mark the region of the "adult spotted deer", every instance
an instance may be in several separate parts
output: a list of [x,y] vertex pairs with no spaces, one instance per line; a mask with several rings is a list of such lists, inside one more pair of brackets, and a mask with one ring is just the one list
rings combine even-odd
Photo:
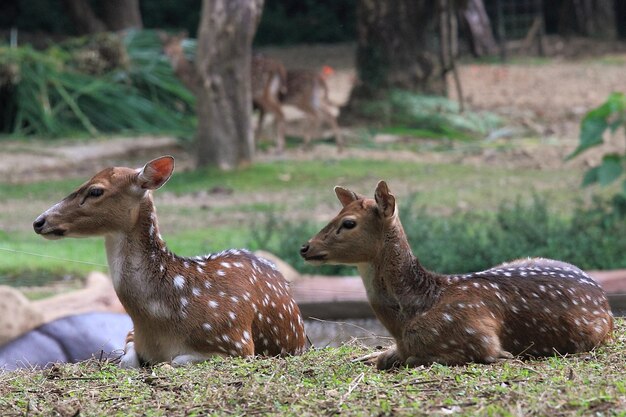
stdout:
[[342,187],[336,187],[335,192],[343,207],[339,214],[301,249],[302,258],[312,263],[349,264],[358,267],[373,311],[395,339],[396,345],[377,356],[378,369],[387,369],[397,365],[416,366],[436,362],[449,365],[473,362],[489,363],[519,355],[545,356],[555,352],[562,354],[587,351],[610,339],[613,325],[612,314],[604,292],[592,278],[575,266],[555,260],[536,258],[518,260],[483,271],[464,275],[443,275],[425,270],[412,252],[399,218],[395,198],[382,180],[376,188],[374,199],[366,198]]
[[271,263],[245,250],[232,250],[191,258],[180,257],[170,251],[160,235],[152,193],[166,183],[174,170],[174,159],[167,155],[148,162],[142,169],[115,167],[101,171],[75,191],[40,215],[33,224],[35,232],[49,239],[71,237],[104,236],[109,267],[116,293],[134,323],[134,334],[129,334],[120,366],[131,367],[169,361],[175,366],[202,361],[215,354],[237,356],[299,354],[305,347],[305,334],[299,309],[290,294],[287,282]]

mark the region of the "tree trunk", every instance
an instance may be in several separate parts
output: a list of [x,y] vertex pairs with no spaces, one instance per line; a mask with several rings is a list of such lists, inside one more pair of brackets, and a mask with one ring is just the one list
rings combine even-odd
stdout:
[[139,0],[107,0],[102,3],[103,19],[109,31],[116,31],[133,28],[134,29],[139,29],[143,28],[143,24],[139,6]]
[[213,165],[223,169],[231,169],[250,163],[254,152],[254,144],[251,120],[252,106],[250,71],[252,41],[261,16],[263,0],[203,0],[198,36],[196,67],[200,82],[197,97],[198,130],[197,135],[197,166]]
[[78,34],[81,35],[97,33],[107,31],[117,31],[132,28],[141,29],[143,26],[139,6],[139,0],[109,0],[102,2],[101,7],[101,16],[97,15],[91,6],[89,0],[64,0],[66,8],[74,23]]
[[468,30],[471,48],[473,55],[478,57],[486,55],[492,55],[498,52],[497,44],[494,38],[492,30],[491,23],[484,6],[483,0],[469,0],[466,5],[461,11],[464,23]]
[[350,100],[368,100],[384,97],[390,89],[403,89],[419,93],[445,95],[447,89],[442,76],[442,68],[438,58],[437,43],[437,17],[436,2],[429,0],[357,0],[357,51],[356,55],[357,67],[360,83],[353,91]]
[[64,0],[67,11],[75,25],[77,34],[82,35],[105,31],[106,27],[102,20],[97,17],[87,0]]
[[615,0],[563,0],[559,14],[559,32],[563,35],[574,35],[591,36],[614,39],[617,33],[617,25]]

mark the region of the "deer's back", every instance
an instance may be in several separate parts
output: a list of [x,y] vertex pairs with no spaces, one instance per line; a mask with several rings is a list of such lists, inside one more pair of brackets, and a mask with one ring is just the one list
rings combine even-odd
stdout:
[[448,322],[450,327],[465,335],[473,334],[473,330],[481,327],[483,321],[493,321],[504,349],[516,354],[546,355],[556,349],[561,353],[585,351],[594,347],[610,337],[612,326],[612,314],[604,291],[588,274],[574,266],[563,262],[545,259],[525,259],[502,265],[483,271],[470,274],[446,277],[444,290],[439,303],[429,314],[434,316],[441,315],[442,322]]

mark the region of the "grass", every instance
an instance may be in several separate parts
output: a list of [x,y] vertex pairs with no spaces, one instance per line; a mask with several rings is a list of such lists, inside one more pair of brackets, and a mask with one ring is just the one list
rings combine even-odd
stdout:
[[437,415],[498,416],[548,415],[553,416],[626,416],[626,385],[624,379],[626,340],[626,321],[618,319],[614,342],[587,353],[524,361],[513,360],[491,365],[471,364],[465,366],[451,367],[436,364],[428,367],[381,372],[367,365],[350,361],[368,351],[356,343],[337,348],[311,350],[300,357],[243,359],[218,357],[201,364],[184,368],[175,368],[165,365],[143,370],[123,370],[108,362],[89,361],[84,363],[57,365],[47,370],[25,370],[0,375],[0,412],[3,416],[22,415],[71,415],[110,416],[143,415],[149,416],[174,415],[264,415],[309,416],[332,415],[424,416]]
[[154,31],[132,32],[121,36],[102,34],[89,38],[74,39],[51,47],[44,51],[37,51],[28,46],[12,48],[0,47],[0,68],[14,69],[16,76],[9,82],[5,101],[7,109],[4,123],[0,124],[0,131],[17,136],[36,136],[59,137],[88,134],[92,136],[106,132],[175,132],[188,135],[193,131],[195,120],[190,109],[194,102],[193,95],[183,87],[172,71],[171,65],[162,54],[160,42]]
[[[579,200],[588,201],[593,191],[578,188],[581,173],[571,168],[535,170],[488,165],[479,166],[451,162],[428,162],[418,153],[413,157],[398,160],[363,157],[304,160],[282,160],[255,164],[247,168],[230,172],[207,169],[176,173],[164,188],[156,193],[161,230],[171,248],[182,255],[194,255],[234,247],[268,248],[263,228],[269,217],[282,224],[286,221],[296,224],[307,220],[315,231],[335,213],[338,206],[331,188],[337,184],[347,185],[359,193],[370,194],[378,180],[386,179],[402,204],[425,210],[429,215],[446,218],[462,212],[495,213],[503,201],[530,200],[534,194],[543,197],[560,216],[572,212],[573,202]],[[27,285],[46,282],[65,275],[82,277],[91,269],[106,270],[106,262],[101,239],[66,240],[58,242],[47,242],[34,234],[30,225],[36,216],[86,180],[85,176],[66,179],[15,184],[0,181],[0,194],[3,198],[0,218],[0,283]],[[523,143],[519,141],[460,142],[437,140],[432,142],[444,148],[439,154],[448,153],[447,161],[461,155],[499,146],[509,149]],[[290,250],[303,268],[296,251],[300,244],[311,236],[312,231],[292,229],[288,240],[280,236],[272,237],[275,246],[277,239],[296,241]],[[419,106],[453,105],[450,103],[409,96],[403,98]],[[376,144],[375,154],[390,148],[405,150],[413,145],[411,144]],[[202,203],[176,204],[179,198],[191,198],[209,191]],[[215,188],[231,190],[233,199],[209,194]],[[600,191],[605,196],[615,191],[611,187]]]
[[[318,228],[333,215],[339,207],[331,188],[336,184],[348,185],[356,191],[364,194],[371,193],[377,181],[386,178],[401,203],[424,209],[434,216],[449,216],[458,211],[494,212],[503,201],[512,201],[517,198],[528,201],[536,194],[545,198],[551,207],[558,207],[557,215],[572,210],[574,200],[587,198],[593,191],[578,188],[580,174],[572,170],[545,171],[521,169],[509,169],[495,166],[485,167],[448,163],[361,159],[354,158],[341,160],[283,161],[256,164],[248,168],[232,172],[221,172],[209,169],[176,173],[164,188],[155,194],[162,234],[171,248],[182,255],[195,255],[232,247],[250,246],[254,249],[263,248],[255,233],[261,229],[269,216],[283,222],[311,221],[311,213],[315,214],[314,227]],[[103,269],[106,262],[101,239],[72,239],[50,242],[34,234],[30,225],[37,215],[81,184],[86,177],[21,184],[0,183],[0,191],[5,209],[0,211],[0,282],[16,283],[17,278],[23,283],[46,281],[64,275],[83,275],[90,269]],[[176,201],[206,192],[216,187],[233,190],[231,199],[210,195],[200,203],[181,204]],[[304,231],[296,238],[293,253],[310,235]],[[94,265],[64,261],[67,259],[98,264]],[[319,216],[319,207],[328,215]],[[31,252],[46,257],[32,257]],[[28,252],[20,255],[14,251]]]

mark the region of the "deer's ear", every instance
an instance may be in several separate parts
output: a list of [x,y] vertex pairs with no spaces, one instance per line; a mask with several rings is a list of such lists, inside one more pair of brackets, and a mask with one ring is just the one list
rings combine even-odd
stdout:
[[377,204],[381,214],[385,217],[391,217],[395,212],[395,198],[389,191],[389,189],[385,181],[380,181],[377,186],[375,193],[375,200]]
[[341,203],[343,207],[347,206],[348,204],[362,198],[358,194],[354,193],[354,192],[340,186],[336,186],[334,189],[338,199]]
[[171,156],[162,156],[147,163],[141,170],[138,175],[137,180],[141,188],[144,189],[156,190],[165,184],[171,176],[174,169],[174,158]]

